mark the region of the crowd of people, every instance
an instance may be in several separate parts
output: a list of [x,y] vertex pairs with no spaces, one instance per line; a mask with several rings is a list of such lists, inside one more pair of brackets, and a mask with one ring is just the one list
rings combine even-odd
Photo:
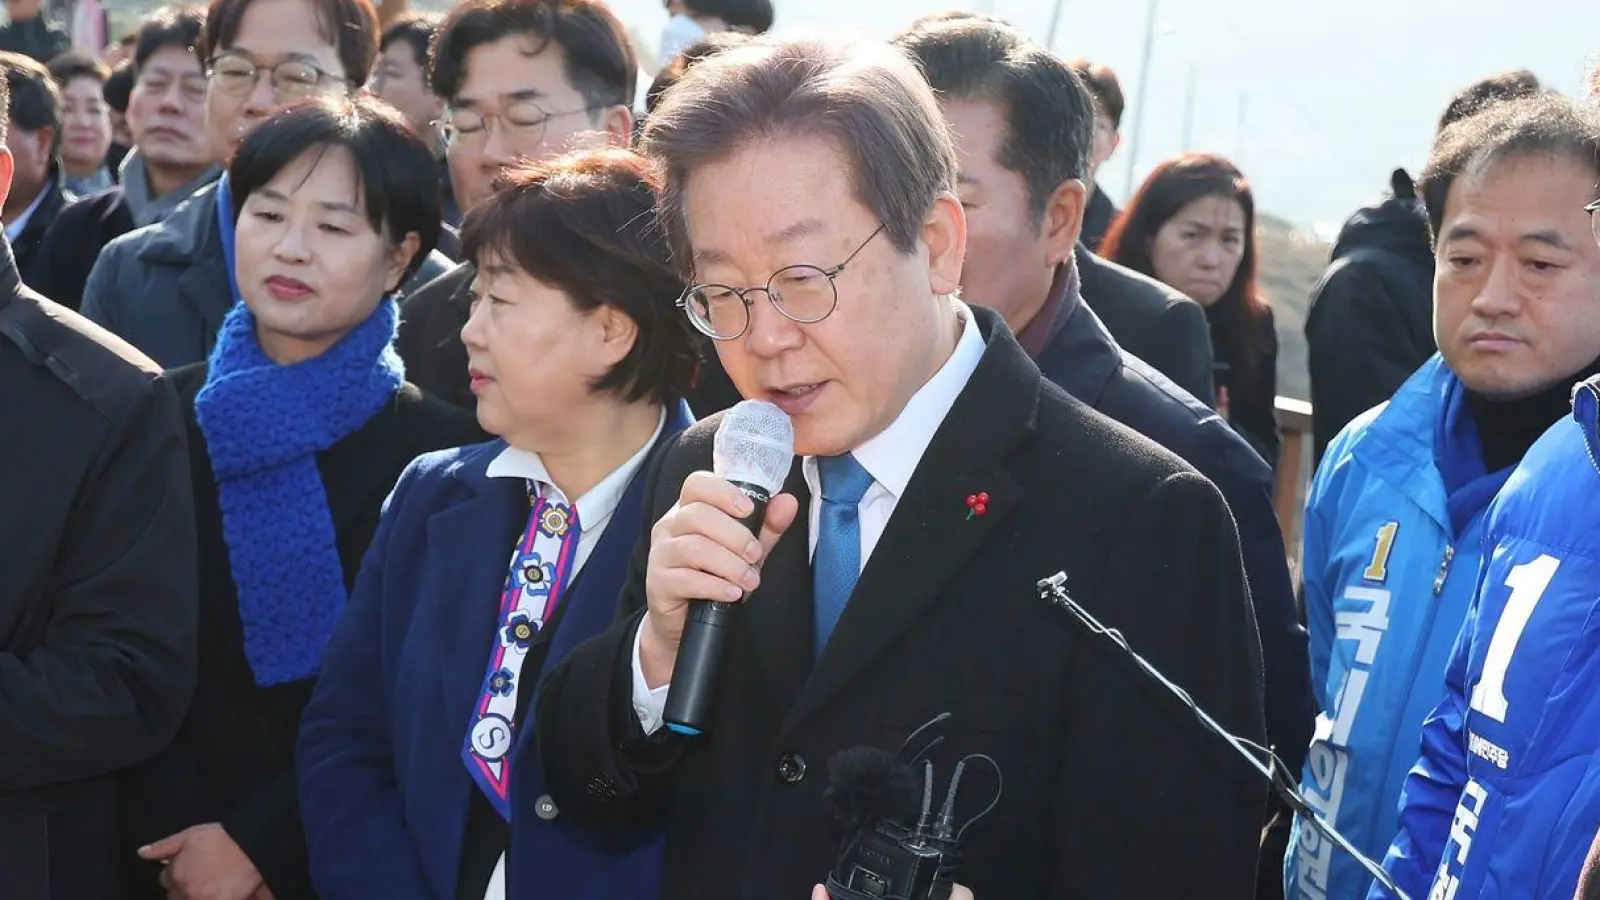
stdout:
[[[958,898],[1600,898],[1584,864],[1600,828],[1600,749],[1589,727],[1600,673],[1600,226],[1600,110],[1514,71],[1466,87],[1443,114],[1422,172],[1393,171],[1387,197],[1346,224],[1306,317],[1317,444],[1296,584],[1275,508],[1277,326],[1260,282],[1255,192],[1228,158],[1188,152],[1160,163],[1119,210],[1095,177],[1117,148],[1125,101],[1114,71],[1090,59],[1064,60],[995,17],[954,11],[918,19],[889,41],[773,39],[771,0],[669,0],[658,72],[645,73],[626,27],[602,0],[462,0],[444,14],[381,18],[368,0],[229,0],[160,9],[101,55],[72,49],[35,0],[12,0],[1,33],[0,420],[0,896],[22,900],[266,900],[820,897],[854,826],[835,817],[845,750],[896,750],[934,721],[925,760],[943,774],[978,758],[946,812],[966,824],[953,871]],[[793,465],[764,509],[714,471],[725,410],[764,400],[793,425]],[[708,601],[739,604],[707,729],[670,728],[666,710],[693,609]],[[1184,692],[1164,693],[1128,654],[1039,597],[1036,583],[1061,571],[1069,596]],[[1275,794],[1239,747],[1299,782]],[[1189,699],[1239,742],[1201,728]]]

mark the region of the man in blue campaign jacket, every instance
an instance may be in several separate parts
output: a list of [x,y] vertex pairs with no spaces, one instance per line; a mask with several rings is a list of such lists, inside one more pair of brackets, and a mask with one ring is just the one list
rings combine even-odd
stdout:
[[1600,717],[1600,538],[1600,379],[1592,379],[1575,390],[1573,416],[1558,423],[1532,448],[1489,510],[1485,545],[1491,552],[1447,674],[1448,695],[1424,726],[1422,757],[1406,781],[1399,834],[1384,865],[1411,896],[1568,900],[1573,897],[1586,852],[1600,823],[1600,744],[1593,725]]
[[[1600,352],[1600,259],[1584,208],[1597,177],[1585,113],[1560,98],[1537,98],[1496,105],[1442,132],[1418,186],[1429,211],[1438,262],[1434,285],[1435,331],[1441,353],[1405,382],[1390,403],[1358,418],[1332,442],[1312,485],[1305,531],[1305,605],[1311,639],[1312,676],[1321,715],[1301,781],[1303,799],[1374,859],[1394,840],[1401,785],[1416,753],[1424,719],[1445,694],[1445,667],[1476,585],[1485,508],[1534,440],[1565,413],[1571,384],[1593,371]],[[1296,898],[1359,897],[1371,881],[1363,869],[1300,820],[1284,866],[1286,892]]]

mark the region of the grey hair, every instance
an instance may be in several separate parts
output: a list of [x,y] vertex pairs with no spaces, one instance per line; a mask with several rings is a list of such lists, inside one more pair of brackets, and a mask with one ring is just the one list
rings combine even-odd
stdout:
[[659,210],[677,266],[686,275],[693,271],[683,215],[684,184],[695,169],[724,159],[753,142],[819,137],[834,143],[846,155],[855,198],[878,217],[895,249],[908,255],[915,247],[928,212],[940,193],[955,190],[957,165],[950,131],[931,89],[912,61],[886,44],[764,39],[716,54],[692,66],[647,121],[640,147],[658,168],[663,188]]

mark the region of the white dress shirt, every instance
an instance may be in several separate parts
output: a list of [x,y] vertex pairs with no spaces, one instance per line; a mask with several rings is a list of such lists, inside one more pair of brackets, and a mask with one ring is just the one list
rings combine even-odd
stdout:
[[[570,502],[552,480],[538,453],[508,446],[487,466],[486,475],[491,478],[513,478],[534,481],[544,485],[549,502],[569,504],[576,510],[579,527],[579,539],[567,583],[576,578],[606,529],[628,486],[664,429],[667,414],[663,409],[654,433],[634,455],[575,501]],[[504,900],[506,894],[505,875],[505,855],[501,854],[492,874],[484,900]]]
[[[937,372],[912,396],[893,423],[853,451],[856,461],[874,478],[858,505],[861,544],[860,563],[863,570],[929,444],[973,374],[985,351],[985,343],[968,308],[953,297],[951,301],[963,323],[963,331],[953,352]],[[636,631],[633,649],[632,703],[646,734],[661,728],[669,684],[651,690],[643,675],[640,653],[641,629]],[[809,555],[815,556],[822,497],[816,457],[804,457],[801,468],[811,496],[809,507]]]
[[40,192],[28,207],[10,224],[5,226],[5,233],[8,242],[15,243],[26,228],[32,216],[38,209],[49,192],[54,190],[55,184],[52,179]]

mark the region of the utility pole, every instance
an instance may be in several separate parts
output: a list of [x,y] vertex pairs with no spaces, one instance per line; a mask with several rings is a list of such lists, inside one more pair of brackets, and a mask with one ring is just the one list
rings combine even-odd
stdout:
[[1198,75],[1198,63],[1191,62],[1189,68],[1181,138],[1180,152],[1187,152],[1193,149],[1193,131]]
[[1134,188],[1134,174],[1137,161],[1149,83],[1149,75],[1157,23],[1158,0],[1148,0],[1146,28],[1134,113],[1135,118],[1128,149],[1124,196],[1132,196]]
[[1233,159],[1234,164],[1243,169],[1244,146],[1248,100],[1248,93],[1241,92],[1239,96]]
[[1058,35],[1058,30],[1065,0],[1055,0],[1047,32],[1045,45],[1046,49],[1053,52]]

